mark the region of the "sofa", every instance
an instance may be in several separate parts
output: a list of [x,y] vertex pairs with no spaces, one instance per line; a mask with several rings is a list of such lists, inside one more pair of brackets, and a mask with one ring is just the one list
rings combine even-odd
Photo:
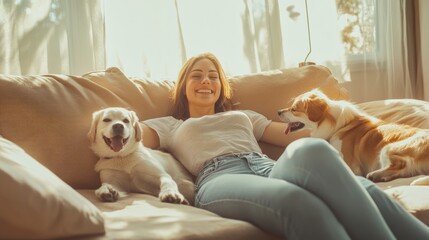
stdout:
[[[0,239],[41,239],[64,238],[95,239],[279,239],[246,222],[223,218],[213,213],[190,206],[165,203],[159,201],[156,197],[140,193],[130,193],[115,202],[101,202],[94,196],[94,190],[100,186],[99,175],[93,170],[97,158],[90,149],[87,136],[93,112],[112,105],[135,110],[141,120],[170,115],[172,107],[169,93],[174,85],[174,81],[168,80],[157,82],[125,75],[119,68],[112,67],[107,69],[76,76],[58,74],[25,76],[9,75],[0,75]],[[289,105],[294,96],[317,87],[334,99],[350,100],[347,92],[326,67],[315,65],[229,77],[233,92],[233,104],[236,109],[252,109],[277,122],[277,110]],[[367,112],[388,121],[403,123],[429,129],[429,103],[412,99],[392,99],[357,104]],[[429,186],[409,186],[413,178],[405,178],[378,184],[387,193],[423,222],[429,226]],[[284,149],[268,144],[260,143],[262,150],[273,159],[277,159]]]

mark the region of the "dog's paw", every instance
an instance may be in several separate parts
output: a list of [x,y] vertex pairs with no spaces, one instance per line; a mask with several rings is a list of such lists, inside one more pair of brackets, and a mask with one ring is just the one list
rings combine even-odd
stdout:
[[98,198],[99,199],[104,202],[115,202],[119,197],[119,192],[114,188],[110,185],[102,185],[100,188],[95,191],[95,193]]
[[396,178],[392,176],[387,176],[383,174],[383,172],[378,171],[374,171],[369,173],[366,175],[366,178],[374,182],[387,182],[392,180]]
[[163,202],[174,203],[179,204],[190,205],[190,204],[181,193],[177,191],[167,190],[168,191],[164,191],[160,192],[159,197],[159,199]]

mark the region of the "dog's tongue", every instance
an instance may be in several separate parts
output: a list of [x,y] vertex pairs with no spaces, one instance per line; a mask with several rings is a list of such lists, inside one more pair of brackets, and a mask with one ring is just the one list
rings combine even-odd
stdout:
[[124,146],[123,139],[121,136],[116,136],[112,138],[111,139],[111,147],[115,152],[119,152],[123,147]]
[[284,131],[285,136],[286,135],[290,132],[291,126],[290,122]]

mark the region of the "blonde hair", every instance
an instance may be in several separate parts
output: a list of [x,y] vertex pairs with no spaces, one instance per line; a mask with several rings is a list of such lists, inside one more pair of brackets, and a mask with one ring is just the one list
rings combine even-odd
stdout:
[[179,72],[178,79],[172,92],[173,108],[173,117],[180,119],[185,120],[189,118],[189,112],[188,101],[186,95],[186,80],[190,71],[196,62],[202,59],[209,59],[215,66],[218,72],[221,85],[221,92],[219,98],[215,104],[215,113],[231,110],[231,101],[232,93],[231,88],[227,79],[224,72],[220,62],[212,53],[203,53],[190,58],[187,60]]

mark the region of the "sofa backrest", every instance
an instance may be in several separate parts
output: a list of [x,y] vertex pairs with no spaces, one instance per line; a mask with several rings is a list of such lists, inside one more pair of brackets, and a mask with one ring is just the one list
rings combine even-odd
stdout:
[[[51,170],[63,180],[74,188],[97,188],[100,184],[98,175],[93,169],[97,159],[89,148],[89,142],[87,135],[91,122],[93,112],[106,107],[115,106],[125,107],[134,110],[142,120],[170,115],[172,106],[170,99],[170,92],[174,86],[174,81],[153,82],[148,79],[134,79],[126,77],[118,68],[113,67],[105,70],[86,74],[82,76],[54,75],[22,76],[0,75],[0,135],[18,145],[34,158]],[[320,66],[308,66],[300,68],[293,68],[239,76],[229,77],[234,93],[233,102],[238,109],[251,109],[261,113],[273,120],[277,120],[277,110],[291,104],[290,100],[299,94],[315,88],[320,88],[330,97],[336,99],[348,99],[346,90],[340,86],[327,68]],[[270,145],[261,144],[263,151],[275,160],[284,149]]]

